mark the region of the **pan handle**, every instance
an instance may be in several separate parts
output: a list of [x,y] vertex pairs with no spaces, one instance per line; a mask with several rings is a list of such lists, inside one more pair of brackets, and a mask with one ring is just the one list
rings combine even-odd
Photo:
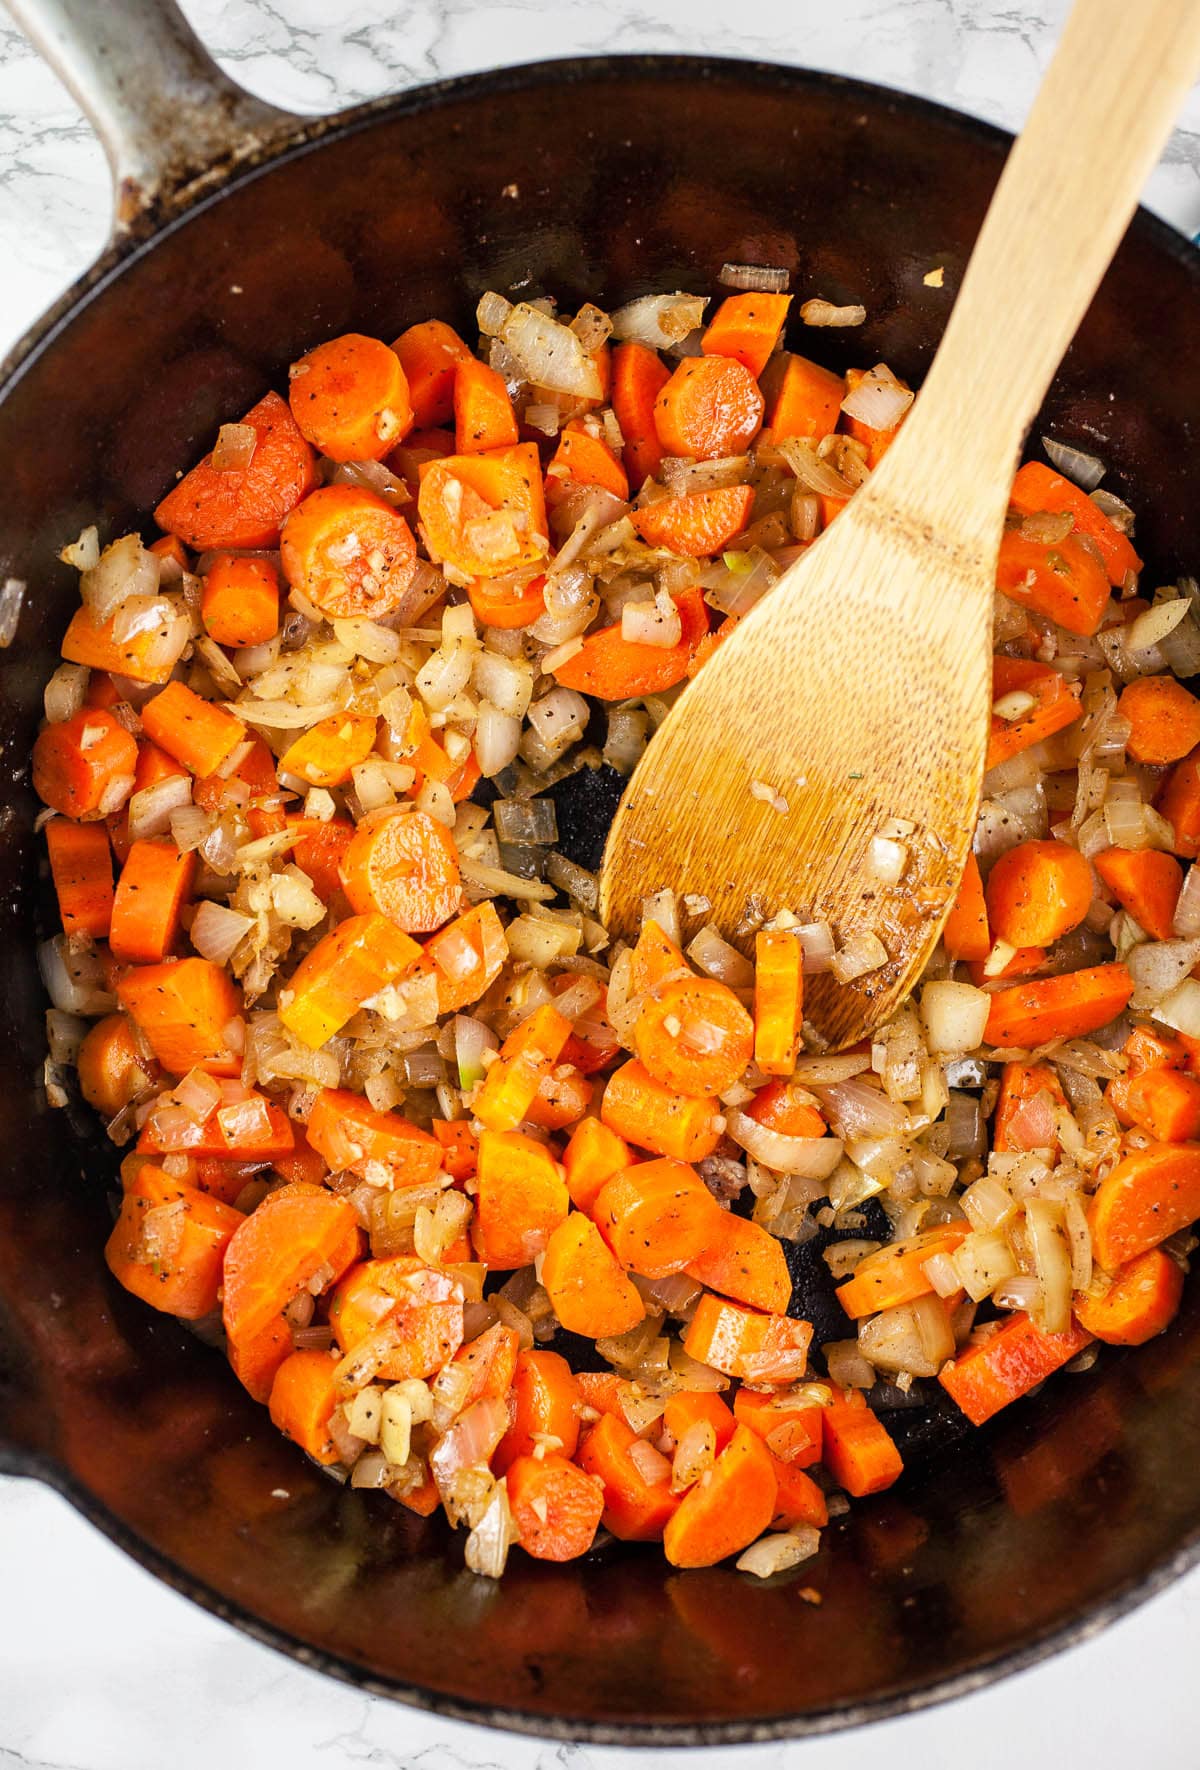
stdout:
[[126,234],[152,215],[158,219],[183,208],[238,164],[257,157],[300,128],[302,120],[245,92],[215,64],[173,0],[7,0],[15,21],[72,93],[92,123],[108,157],[115,185],[115,234]]

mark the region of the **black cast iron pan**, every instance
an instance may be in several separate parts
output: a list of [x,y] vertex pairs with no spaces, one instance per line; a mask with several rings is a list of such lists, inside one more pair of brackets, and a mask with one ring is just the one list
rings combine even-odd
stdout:
[[[338,1490],[281,1440],[212,1352],[114,1287],[101,1262],[115,1157],[80,1114],[48,1110],[40,1083],[44,1005],[33,958],[43,910],[27,766],[42,694],[76,589],[56,550],[97,515],[107,536],[142,518],[184,465],[313,343],[349,326],[386,337],[434,313],[467,328],[483,288],[613,302],[666,287],[710,290],[725,259],[788,265],[801,291],[867,305],[864,329],[818,337],[832,366],[885,360],[911,380],[925,371],[1008,144],[999,132],[935,106],[825,75],[719,60],[641,57],[560,62],[440,84],[320,122],[301,122],[251,100],[219,75],[167,0],[16,0],[15,10],[94,115],[115,163],[120,231],[99,265],[34,329],[0,373],[0,573],[30,584],[17,638],[0,664],[0,1465],[48,1481],[155,1574],[252,1634],[331,1674],[446,1714],[561,1737],[629,1743],[725,1743],[841,1728],[951,1697],[1083,1638],[1193,1564],[1200,1535],[1200,1285],[1166,1337],[1059,1382],[991,1429],[921,1459],[919,1423],[904,1484],[840,1522],[801,1581],[824,1594],[819,1609],[798,1599],[794,1580],[760,1585],[727,1569],[677,1574],[651,1552],[616,1550],[562,1569],[516,1557],[498,1588],[464,1571],[459,1541],[380,1498]],[[1160,582],[1199,560],[1200,259],[1175,233],[1140,213],[1051,392],[1040,426],[1106,457],[1110,484],[1139,508],[1139,544]],[[944,289],[922,282],[942,264]]]

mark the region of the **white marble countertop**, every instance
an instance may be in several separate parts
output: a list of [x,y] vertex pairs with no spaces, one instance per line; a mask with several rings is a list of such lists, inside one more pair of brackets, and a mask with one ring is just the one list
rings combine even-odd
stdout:
[[[698,1760],[695,1753],[630,1754],[544,1744],[450,1724],[334,1685],[249,1641],[157,1584],[49,1492],[19,1480],[0,1480],[0,1558],[6,1602],[0,1607],[0,1770],[209,1770],[215,1764],[266,1770],[587,1770],[653,1760],[657,1770]],[[187,13],[220,60],[255,93],[301,112],[331,109],[433,77],[571,53],[667,50],[745,55],[830,69],[925,94],[1012,127],[1023,117],[1067,0],[759,0],[738,10],[735,34],[728,0],[407,0],[187,0]],[[1192,1735],[1194,1648],[1200,1605],[1200,1570],[1105,1634],[1042,1667],[948,1707],[858,1734],[800,1744],[702,1754],[714,1770],[850,1770],[866,1751],[900,1770],[936,1770],[957,1761],[981,1770],[1152,1762],[1161,1770],[1193,1770],[1200,1754]],[[73,104],[0,13],[0,353],[101,247],[110,199],[103,157]],[[1200,229],[1200,94],[1195,93],[1146,197],[1152,207],[1189,233]]]

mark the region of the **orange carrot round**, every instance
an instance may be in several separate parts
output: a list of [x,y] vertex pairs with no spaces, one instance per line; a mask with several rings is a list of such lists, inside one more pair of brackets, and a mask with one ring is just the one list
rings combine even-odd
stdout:
[[452,833],[437,820],[418,810],[388,815],[377,823],[360,825],[341,862],[340,874],[347,897],[360,914],[375,910],[387,916],[407,932],[431,933],[451,918],[460,905],[460,882],[457,855]]
[[521,444],[478,455],[460,453],[422,465],[418,505],[421,529],[431,557],[470,577],[483,578],[504,577],[543,562],[549,544],[541,465],[536,444]]
[[988,881],[986,896],[988,919],[993,937],[1017,947],[1047,946],[1083,922],[1094,896],[1091,866],[1081,853],[1062,841],[1034,840],[1019,844],[997,859]]
[[679,1506],[679,1495],[673,1494],[668,1472],[658,1481],[648,1481],[630,1452],[640,1441],[624,1419],[611,1412],[606,1412],[588,1432],[578,1451],[578,1464],[603,1486],[603,1526],[622,1541],[658,1541],[666,1525]]
[[459,335],[445,322],[433,319],[412,326],[393,342],[392,347],[404,370],[416,423],[422,430],[446,424],[452,418],[455,371],[459,363],[470,359],[470,351]]
[[279,774],[298,776],[310,785],[328,788],[341,785],[350,779],[354,767],[366,760],[374,748],[377,732],[377,716],[337,713],[327,717],[300,734],[287,748],[279,760]]
[[1131,1152],[1112,1169],[1093,1195],[1090,1216],[1094,1256],[1101,1268],[1112,1272],[1200,1218],[1200,1143],[1177,1144],[1156,1144]]
[[545,611],[544,576],[540,575],[512,590],[502,583],[493,583],[486,579],[473,579],[468,586],[468,596],[472,609],[481,625],[507,630],[531,626]]
[[472,356],[458,363],[455,372],[453,392],[456,450],[460,454],[481,453],[489,449],[516,445],[519,441],[517,418],[504,379],[497,371]]
[[1079,1325],[1100,1340],[1114,1345],[1140,1345],[1164,1330],[1177,1313],[1183,1292],[1184,1272],[1180,1264],[1154,1247],[1120,1268],[1110,1288],[1099,1298],[1077,1294],[1073,1305]]
[[817,1106],[796,1097],[795,1090],[786,1082],[776,1080],[760,1089],[750,1104],[744,1109],[749,1117],[767,1128],[789,1136],[813,1138],[824,1136],[827,1126]]
[[265,1329],[299,1291],[317,1274],[330,1268],[330,1285],[357,1259],[361,1233],[354,1210],[346,1200],[324,1188],[293,1182],[268,1195],[251,1215],[242,1222],[225,1254],[223,1311],[226,1330],[233,1338],[251,1339]]
[[137,760],[137,744],[130,734],[108,711],[86,708],[65,721],[43,727],[33,748],[33,786],[45,803],[70,818],[95,819],[117,810],[132,788]]
[[693,1168],[686,1163],[667,1158],[632,1166],[605,1183],[592,1207],[596,1225],[622,1265],[648,1278],[659,1278],[680,1270],[701,1254],[713,1234],[721,1210]]
[[599,485],[624,501],[628,499],[630,490],[628,476],[605,441],[585,430],[579,421],[571,420],[561,433],[556,451],[547,469],[547,494],[555,486],[567,481],[577,484]]
[[181,1076],[198,1066],[218,1075],[235,1076],[241,1071],[241,1057],[229,1046],[228,1029],[243,1008],[239,989],[228,973],[210,960],[191,958],[154,965],[138,965],[127,971],[116,986],[119,1000],[132,1017],[161,1064],[172,1075]]
[[707,326],[700,344],[704,355],[718,355],[737,360],[755,377],[761,376],[778,342],[792,299],[790,295],[755,292],[745,292],[726,297]]
[[153,1061],[142,1054],[130,1019],[124,1013],[113,1013],[96,1022],[84,1037],[78,1054],[77,1065],[81,1091],[85,1099],[108,1119],[113,1117],[148,1087],[155,1073]]
[[631,521],[647,545],[665,549],[684,557],[701,558],[721,552],[748,523],[754,500],[754,491],[748,484],[705,490],[660,500],[631,512]]
[[753,1054],[755,1024],[730,987],[712,978],[689,977],[661,983],[645,997],[635,1027],[636,1050],[644,1066],[654,1078],[673,1091],[699,1096],[724,1093],[740,1079]]
[[794,1067],[801,1026],[803,999],[802,951],[795,936],[784,932],[758,931],[755,943],[754,1059],[765,1075],[790,1076]]
[[385,1323],[394,1330],[395,1342],[380,1365],[378,1375],[387,1382],[430,1377],[438,1372],[460,1351],[463,1335],[462,1291],[450,1274],[430,1268],[413,1256],[401,1255],[386,1259],[373,1259],[348,1267],[331,1295],[329,1317],[339,1348],[348,1353]]
[[997,570],[997,588],[1018,605],[1033,609],[1076,635],[1089,636],[1097,632],[1109,601],[1110,587],[1105,570],[1092,553],[1070,534],[1054,544],[1029,539],[1018,529],[1007,529],[1002,537]]
[[799,355],[781,350],[774,356],[760,377],[765,400],[764,428],[773,440],[794,436],[819,440],[836,430],[846,386],[843,378]]
[[739,1424],[726,1448],[719,1454],[711,1471],[686,1493],[664,1529],[664,1551],[669,1562],[678,1567],[710,1566],[747,1547],[769,1527],[776,1507],[777,1483],[771,1456],[758,1436]]
[[328,1352],[310,1349],[296,1351],[287,1356],[275,1374],[269,1398],[270,1417],[277,1428],[320,1464],[330,1464],[339,1461],[339,1453],[329,1433],[329,1422],[337,1401],[332,1380],[338,1360]]
[[416,569],[416,545],[410,526],[384,499],[366,489],[338,484],[320,488],[296,506],[284,523],[280,544],[283,570],[287,581],[329,618],[377,618],[393,613],[401,606]]
[[1002,1048],[1032,1048],[1055,1039],[1081,1037],[1105,1025],[1125,1008],[1133,991],[1133,981],[1125,964],[1114,963],[1014,985],[993,995],[984,1037],[987,1044]]
[[846,1392],[822,1412],[823,1460],[831,1475],[851,1496],[860,1497],[880,1491],[894,1483],[904,1469],[901,1456],[887,1429],[856,1392]]
[[623,437],[623,459],[632,490],[639,490],[647,478],[656,478],[661,468],[663,450],[655,425],[655,402],[670,378],[670,372],[652,349],[636,342],[626,342],[617,346],[612,355],[612,403]]
[[723,355],[683,358],[655,400],[654,417],[659,442],[667,454],[701,460],[743,454],[761,426],[765,402],[753,375],[741,363]]
[[223,704],[206,700],[180,681],[172,681],[145,704],[142,715],[144,731],[150,739],[189,771],[201,777],[216,775],[246,738],[246,728],[242,720]]
[[272,639],[279,625],[279,575],[273,564],[264,559],[224,554],[215,559],[205,576],[201,596],[201,617],[209,636],[219,644],[232,647],[245,647],[263,644]]
[[1153,939],[1161,941],[1172,938],[1174,913],[1183,884],[1183,869],[1173,855],[1152,849],[1136,850],[1111,848],[1094,855],[1092,863],[1097,873],[1125,909]]
[[563,1130],[579,1121],[592,1105],[593,1085],[578,1069],[563,1062],[539,1083],[538,1090],[526,1113],[526,1121],[548,1130]]
[[1126,746],[1129,755],[1137,762],[1154,765],[1178,762],[1200,742],[1200,701],[1171,675],[1138,677],[1123,689],[1118,701],[1117,716],[1128,720],[1132,728]]
[[661,647],[624,639],[620,622],[593,632],[584,639],[580,650],[559,665],[554,673],[559,684],[609,701],[662,693],[686,678],[697,648],[708,631],[708,618],[702,590],[698,587],[683,591],[674,598],[680,617],[682,638],[674,647]]
[[580,1212],[573,1212],[551,1233],[543,1255],[542,1281],[554,1307],[555,1314],[565,1330],[596,1339],[624,1334],[643,1320],[645,1312],[641,1296],[601,1236],[594,1223]]
[[222,1263],[235,1232],[248,1221],[237,1211],[147,1163],[125,1192],[120,1215],[105,1247],[105,1260],[114,1276],[128,1290],[153,1307],[186,1320],[198,1320],[216,1310],[222,1278]]
[[723,1211],[714,1219],[704,1249],[688,1264],[687,1272],[711,1290],[769,1313],[783,1314],[787,1310],[793,1289],[782,1244],[777,1237],[753,1222]]
[[64,931],[68,934],[82,933],[100,941],[108,937],[112,920],[113,898],[112,852],[107,828],[100,822],[80,823],[56,816],[45,825],[45,835],[53,880]]
[[957,895],[943,930],[942,940],[947,955],[954,960],[985,960],[990,952],[992,943],[979,864],[974,854],[969,853]]
[[579,1437],[579,1412],[583,1397],[569,1364],[560,1354],[540,1348],[518,1352],[511,1388],[511,1423],[492,1458],[492,1467],[497,1474],[503,1474],[517,1457],[533,1454],[538,1437],[559,1439],[559,1453],[569,1459],[574,1457]]
[[474,1234],[481,1258],[488,1266],[509,1271],[529,1264],[545,1249],[555,1228],[568,1216],[569,1196],[558,1166],[545,1146],[521,1132],[485,1130],[480,1136],[476,1179],[477,1209]]
[[854,1319],[909,1302],[932,1291],[934,1286],[923,1268],[935,1254],[952,1253],[969,1231],[964,1222],[934,1228],[886,1245],[860,1261],[852,1277],[838,1287],[837,1295],[848,1316]]
[[717,1096],[689,1096],[672,1091],[652,1077],[640,1062],[627,1062],[607,1080],[600,1113],[606,1125],[631,1144],[686,1162],[698,1161],[713,1153],[720,1139],[720,1130],[713,1124],[721,1109]]
[[111,950],[116,958],[143,965],[162,961],[178,942],[182,909],[190,894],[196,868],[196,853],[181,853],[170,840],[153,839],[133,842],[118,881],[113,902],[110,939]]
[[509,1467],[506,1478],[509,1503],[522,1547],[534,1558],[559,1562],[577,1558],[590,1550],[605,1505],[601,1483],[559,1455],[549,1455],[540,1460],[532,1456],[518,1457]]
[[239,421],[256,432],[256,445],[248,466],[218,470],[209,454],[173,488],[155,509],[155,521],[195,550],[271,548],[276,545],[284,517],[316,484],[314,453],[301,434],[285,401],[271,391]]
[[323,343],[290,368],[289,404],[301,433],[325,456],[339,462],[382,458],[412,427],[413,414],[406,377],[397,354],[381,340],[352,332]]

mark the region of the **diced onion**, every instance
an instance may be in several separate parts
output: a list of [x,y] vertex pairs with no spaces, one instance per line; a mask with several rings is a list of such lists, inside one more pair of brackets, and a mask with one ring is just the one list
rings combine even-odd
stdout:
[[1190,613],[1192,604],[1185,596],[1160,602],[1136,616],[1126,629],[1125,636],[1126,645],[1131,652],[1145,650],[1158,645],[1171,634]]
[[1036,1271],[1042,1290],[1041,1314],[1044,1331],[1051,1333],[1065,1333],[1070,1323],[1071,1278],[1072,1268],[1070,1244],[1060,1203],[1044,1198],[1031,1198],[1026,1201],[1025,1220]]
[[1084,491],[1090,493],[1098,486],[1106,470],[1102,460],[1073,446],[1043,435],[1041,441],[1048,457],[1055,468]]
[[225,965],[246,935],[255,925],[253,918],[212,901],[204,900],[197,907],[190,930],[190,937],[192,944],[200,956],[220,965]]
[[1200,1038],[1200,982],[1189,976],[1169,994],[1158,1001],[1153,1010],[1154,1017],[1168,1026],[1190,1038]]
[[867,316],[865,307],[859,304],[835,305],[823,299],[813,298],[803,303],[799,310],[802,323],[812,327],[853,327],[863,324]]
[[0,589],[0,649],[10,647],[15,637],[27,587],[23,580],[8,576]]
[[612,316],[613,335],[618,339],[639,342],[653,349],[662,349],[683,339],[702,322],[706,298],[681,293],[668,295],[652,295],[639,298],[618,309]]
[[1180,985],[1200,959],[1200,938],[1159,942],[1143,942],[1128,954],[1126,962],[1134,981],[1134,991],[1129,1004],[1134,1009],[1154,1009]]
[[721,936],[710,923],[699,931],[686,949],[687,955],[699,969],[736,990],[751,987],[754,981],[754,969],[749,960]]
[[787,1532],[763,1536],[742,1553],[735,1564],[737,1569],[764,1580],[775,1574],[787,1571],[810,1559],[818,1553],[820,1546],[819,1530],[811,1526],[799,1525]]
[[600,400],[603,392],[598,369],[574,331],[528,304],[520,302],[505,317],[499,335],[530,383],[547,390],[589,400]]
[[841,404],[842,412],[874,429],[892,429],[912,404],[914,396],[911,390],[903,387],[886,364],[880,364],[866,372],[856,386],[847,393]]
[[830,963],[830,970],[839,983],[845,984],[879,969],[887,964],[889,956],[886,948],[874,931],[864,930],[852,934],[834,955]]
[[777,1172],[817,1180],[826,1179],[832,1174],[843,1154],[843,1142],[837,1137],[810,1138],[791,1136],[768,1129],[737,1109],[730,1109],[726,1115],[726,1131],[735,1143],[763,1165]]
[[922,992],[920,1009],[930,1050],[941,1056],[960,1056],[975,1049],[982,1043],[991,1005],[990,994],[967,983],[942,980],[927,983]]
[[83,707],[90,671],[84,666],[65,663],[57,667],[46,684],[43,698],[46,717],[50,723],[61,723],[73,717]]
[[170,831],[173,814],[191,803],[191,778],[183,773],[169,776],[134,794],[128,799],[128,835],[131,842],[163,835]]
[[522,733],[521,718],[501,712],[490,700],[483,699],[479,705],[474,737],[474,750],[481,773],[485,778],[492,778],[512,763],[518,754]]

